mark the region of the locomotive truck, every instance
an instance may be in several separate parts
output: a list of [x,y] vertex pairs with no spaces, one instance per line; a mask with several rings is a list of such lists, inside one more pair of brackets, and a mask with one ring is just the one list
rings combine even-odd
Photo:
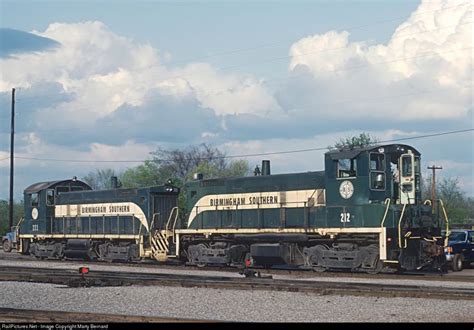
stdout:
[[[37,183],[24,190],[25,217],[18,227],[19,251],[43,258],[83,257],[89,259],[131,261],[150,258],[162,261],[173,259],[200,266],[219,264],[252,267],[268,267],[274,265],[287,265],[319,271],[338,269],[376,273],[389,268],[403,270],[438,269],[445,264],[444,248],[446,242],[440,231],[449,231],[448,219],[441,200],[434,209],[430,201],[421,201],[420,179],[420,153],[413,147],[401,143],[358,148],[334,150],[325,153],[325,171],[271,175],[269,161],[263,161],[260,175],[230,178],[205,179],[199,174],[185,184],[182,191],[169,182],[161,186],[129,189],[117,188],[95,191],[86,183],[76,179]],[[185,204],[179,208],[178,201],[180,194],[184,194]]]

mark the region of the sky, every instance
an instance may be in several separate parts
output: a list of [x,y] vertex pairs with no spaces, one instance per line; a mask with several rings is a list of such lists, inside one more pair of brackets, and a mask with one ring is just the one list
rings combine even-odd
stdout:
[[[204,143],[217,147],[231,156],[328,147],[343,138],[365,132],[383,141],[473,128],[472,5],[471,0],[374,1],[118,1],[18,1],[0,0],[0,199],[8,199],[11,89],[16,88],[15,119],[15,199],[21,199],[23,190],[31,183],[84,176],[98,168],[112,168],[119,172],[139,164],[158,148],[179,148]],[[402,141],[421,151],[424,175],[429,176],[428,165],[443,166],[436,177],[456,178],[467,195],[474,196],[474,133],[470,132]],[[245,157],[252,168],[264,159],[271,159],[272,173],[304,172],[323,169],[324,150]]]

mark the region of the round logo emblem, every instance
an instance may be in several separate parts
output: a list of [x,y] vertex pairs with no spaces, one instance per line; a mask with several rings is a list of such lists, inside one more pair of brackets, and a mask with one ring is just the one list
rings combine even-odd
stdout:
[[33,208],[31,214],[33,219],[36,220],[38,217],[38,210],[37,208]]
[[352,182],[346,180],[341,183],[339,190],[341,197],[345,198],[343,199],[348,199],[353,195],[354,189]]

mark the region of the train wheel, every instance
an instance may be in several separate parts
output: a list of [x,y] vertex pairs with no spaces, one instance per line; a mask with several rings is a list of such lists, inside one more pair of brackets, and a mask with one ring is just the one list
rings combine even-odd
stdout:
[[322,266],[314,266],[312,267],[313,271],[320,273],[322,273],[326,271],[328,269]]
[[10,242],[7,240],[6,239],[3,243],[3,248],[4,252],[11,252],[12,248]]
[[453,259],[452,267],[453,271],[459,271],[463,270],[463,258],[461,254],[455,254],[454,258]]
[[310,257],[309,261],[310,259],[311,268],[316,272],[320,273],[325,272],[328,268],[323,266],[320,262],[321,262],[323,253],[329,249],[326,246],[322,245],[318,245],[316,246],[315,246],[311,256]]
[[383,268],[383,263],[379,258],[377,255],[377,260],[375,265],[374,268],[368,269],[366,272],[369,274],[373,274],[373,275],[377,274],[381,272]]

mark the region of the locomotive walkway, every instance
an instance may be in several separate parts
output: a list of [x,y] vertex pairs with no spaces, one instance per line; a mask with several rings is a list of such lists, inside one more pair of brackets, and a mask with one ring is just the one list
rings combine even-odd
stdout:
[[114,286],[127,286],[131,285],[146,286],[169,286],[249,290],[257,290],[299,292],[312,293],[322,295],[342,295],[388,297],[406,297],[444,299],[455,299],[474,300],[474,287],[465,287],[461,286],[453,287],[444,286],[410,285],[379,283],[306,280],[296,280],[264,278],[244,278],[221,276],[187,275],[127,272],[121,271],[100,271],[92,270],[82,274],[77,270],[68,269],[9,266],[3,266],[0,270],[0,281],[11,281],[62,284],[73,287]]

